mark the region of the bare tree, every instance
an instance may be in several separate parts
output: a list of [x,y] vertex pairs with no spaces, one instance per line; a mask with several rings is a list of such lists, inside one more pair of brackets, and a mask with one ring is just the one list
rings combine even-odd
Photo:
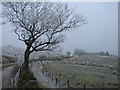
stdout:
[[85,23],[86,23],[85,17],[84,19],[83,16],[75,15],[74,15],[72,10],[69,9],[68,5],[60,3],[44,2],[4,2],[2,3],[3,7],[3,11],[2,13],[5,18],[15,26],[15,30],[14,31],[17,35],[19,40],[24,42],[26,46],[26,49],[24,55],[24,62],[28,67],[29,58],[30,54],[35,51],[50,51],[55,50],[58,46],[60,42],[63,42],[64,38],[64,34],[61,32],[66,31],[79,26]]

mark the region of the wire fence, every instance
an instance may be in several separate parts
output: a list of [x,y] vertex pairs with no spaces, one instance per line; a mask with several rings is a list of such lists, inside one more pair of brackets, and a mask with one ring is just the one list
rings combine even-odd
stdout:
[[[72,83],[72,82],[73,81],[69,80],[64,81],[59,79],[57,75],[47,72],[43,67],[41,68],[40,69],[42,73],[44,77],[45,76],[48,81],[48,83],[54,83],[52,84],[56,85],[57,88],[69,88],[67,89],[72,88],[77,88],[76,85],[77,87],[76,83]],[[48,61],[39,61],[41,60],[37,61],[39,60],[33,61],[35,60],[31,61],[30,63],[35,62],[33,63],[41,64],[42,67],[42,64],[47,64],[52,62]],[[82,90],[86,90],[86,84],[80,83],[78,84],[84,89]]]
[[[48,83],[52,83],[51,82],[55,84],[58,88],[76,88],[76,86],[72,84],[69,84],[72,82],[69,80],[67,80],[63,82],[63,81],[59,79],[56,75],[48,72],[45,71],[47,70],[41,69],[43,75],[48,79]],[[86,85],[85,84],[81,84],[81,86],[82,86],[84,90],[86,89]]]

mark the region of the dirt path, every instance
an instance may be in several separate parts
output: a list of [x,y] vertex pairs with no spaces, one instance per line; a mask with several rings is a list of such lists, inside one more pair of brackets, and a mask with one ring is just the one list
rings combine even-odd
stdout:
[[59,88],[51,81],[48,82],[48,80],[42,73],[40,68],[36,63],[32,62],[30,65],[30,71],[34,73],[35,78],[36,78],[39,85],[43,84],[41,85],[45,87],[43,88]]
[[[1,86],[3,87],[0,87],[1,88],[5,88],[9,87],[9,86],[11,83],[11,78],[13,73],[14,67],[15,66],[10,66],[5,68],[1,70],[0,71],[0,75],[3,75],[2,76],[2,85],[0,85]],[[2,73],[3,74],[1,74],[1,73]]]

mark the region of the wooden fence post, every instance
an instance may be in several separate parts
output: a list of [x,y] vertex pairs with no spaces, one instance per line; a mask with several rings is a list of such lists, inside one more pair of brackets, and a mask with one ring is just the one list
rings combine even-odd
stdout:
[[86,90],[86,85],[84,83],[84,90]]
[[44,76],[44,70],[42,68],[42,72]]
[[69,80],[67,80],[67,88],[69,88]]
[[53,80],[53,73],[52,75],[52,82]]
[[57,78],[55,76],[56,86],[57,84]]

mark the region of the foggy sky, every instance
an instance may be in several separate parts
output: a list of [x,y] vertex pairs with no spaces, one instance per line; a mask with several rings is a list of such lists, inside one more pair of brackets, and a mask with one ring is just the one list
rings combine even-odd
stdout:
[[[63,47],[63,52],[70,51],[72,52],[77,48],[83,49],[90,52],[108,51],[112,54],[116,54],[115,55],[118,53],[118,6],[117,2],[74,2],[76,3],[72,2],[72,3],[69,2],[70,7],[77,7],[74,12],[84,16],[85,17],[87,17],[87,20],[88,24],[82,25],[82,26],[71,31],[65,33],[66,37],[65,42],[61,44],[62,49]],[[4,46],[8,45],[12,45],[16,47],[25,48],[25,47],[24,43],[18,40],[16,34],[15,35],[12,31],[11,25],[8,23],[7,25],[3,25],[2,30],[2,40],[3,38],[2,45]]]

